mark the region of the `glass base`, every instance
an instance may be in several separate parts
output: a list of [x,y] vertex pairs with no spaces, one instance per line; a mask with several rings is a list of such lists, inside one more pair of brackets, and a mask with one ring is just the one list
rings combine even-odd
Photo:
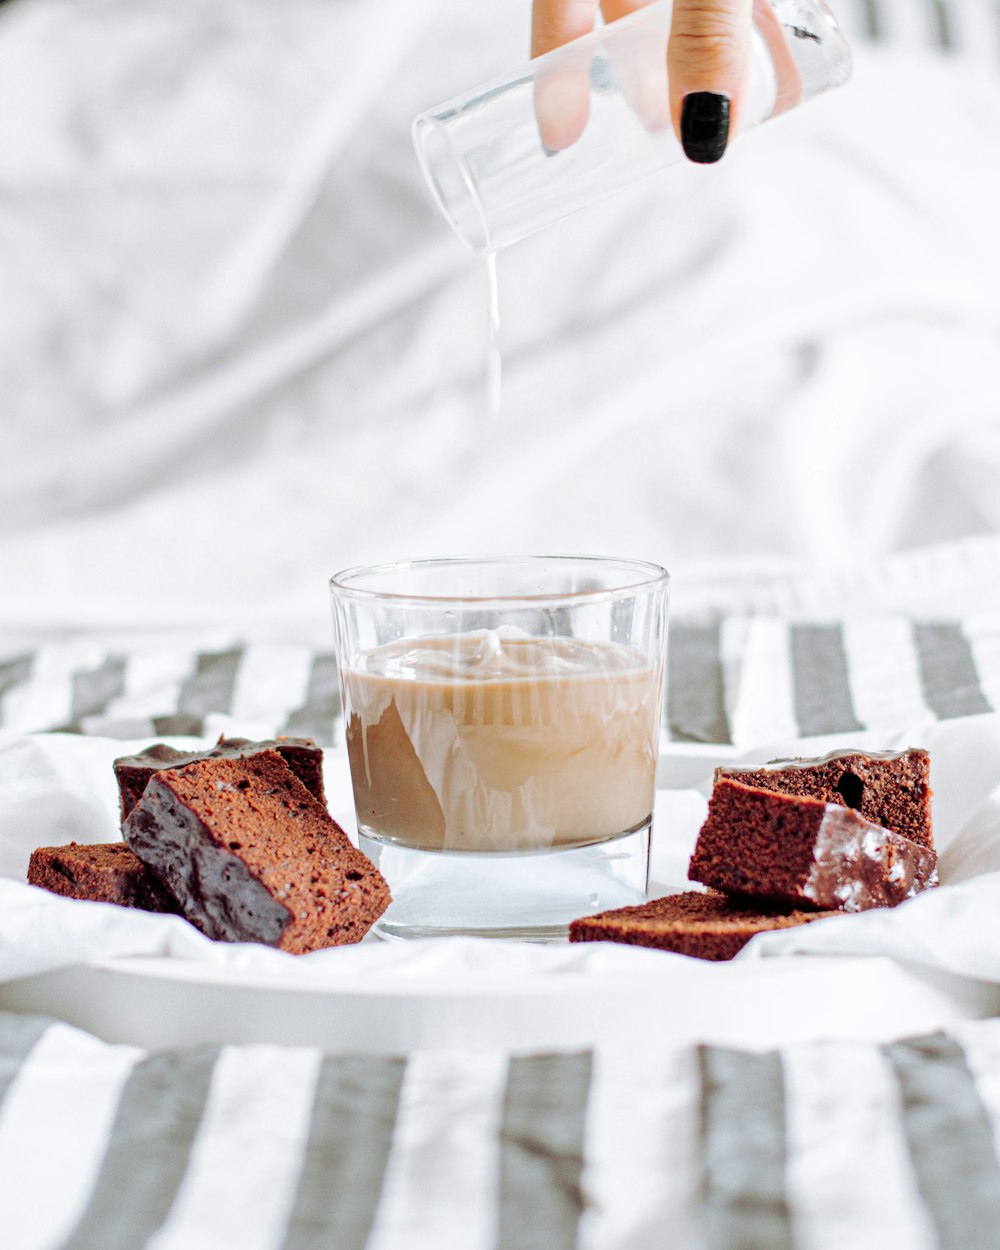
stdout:
[[359,846],[387,878],[394,900],[371,932],[389,940],[462,935],[541,942],[565,941],[570,921],[583,916],[644,901],[647,889],[650,839],[649,823],[636,831],[583,847],[560,848],[527,854],[459,853],[416,850],[359,835]]

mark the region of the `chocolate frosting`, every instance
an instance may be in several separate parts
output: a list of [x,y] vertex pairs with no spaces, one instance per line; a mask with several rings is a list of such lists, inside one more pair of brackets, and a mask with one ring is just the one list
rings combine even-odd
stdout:
[[239,858],[219,845],[193,811],[181,802],[161,779],[154,775],[147,786],[142,803],[130,813],[122,829],[129,846],[175,897],[186,915],[210,938],[231,941],[252,941],[276,946],[292,916],[289,910],[273,898]]
[[933,850],[863,819],[857,813],[834,804],[827,804],[815,837],[813,866],[802,888],[802,894],[819,908],[836,908],[851,912],[877,907],[894,906],[924,889],[937,884],[936,855]]
[[733,764],[721,766],[715,773],[732,774],[765,772],[795,768],[811,769],[831,763],[838,760],[861,759],[869,759],[888,762],[904,759],[913,752],[924,754],[919,748],[909,748],[899,751],[889,751],[850,749],[834,749],[822,756],[808,758],[804,757],[778,758],[762,764]]
[[308,738],[286,738],[258,741],[241,738],[223,738],[213,748],[206,750],[183,751],[162,743],[153,744],[145,750],[132,756],[119,757],[114,765],[138,768],[147,767],[157,770],[169,767],[177,768],[207,758],[234,758],[264,750],[278,750],[296,748],[317,750],[315,742]]

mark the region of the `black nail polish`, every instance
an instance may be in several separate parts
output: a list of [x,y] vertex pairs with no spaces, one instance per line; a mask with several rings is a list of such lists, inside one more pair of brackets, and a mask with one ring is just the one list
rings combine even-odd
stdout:
[[681,136],[684,152],[691,161],[698,163],[714,163],[721,158],[727,146],[730,122],[730,99],[725,95],[709,92],[695,92],[684,97],[681,115]]

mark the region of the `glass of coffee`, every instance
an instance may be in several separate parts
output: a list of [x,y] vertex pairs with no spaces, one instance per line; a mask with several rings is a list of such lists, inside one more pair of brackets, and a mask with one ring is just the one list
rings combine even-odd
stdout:
[[330,579],[348,748],[361,847],[386,875],[395,900],[375,929],[381,936],[397,938],[455,934],[558,940],[575,917],[641,901],[645,898],[665,669],[668,573],[652,563],[599,557],[489,557],[449,558],[350,569]]

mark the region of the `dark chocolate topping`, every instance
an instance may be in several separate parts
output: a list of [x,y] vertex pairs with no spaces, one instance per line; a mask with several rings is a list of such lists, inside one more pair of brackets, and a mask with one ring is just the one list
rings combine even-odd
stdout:
[[835,749],[822,756],[777,758],[760,765],[725,765],[715,771],[727,774],[748,773],[788,768],[813,768],[844,759],[868,759],[886,762],[903,760],[913,755],[927,755],[921,748],[906,748],[899,751],[886,751],[851,749]]
[[803,892],[820,907],[857,911],[875,907],[895,906],[916,893],[937,883],[936,855],[933,850],[864,820],[854,812],[829,803],[816,835],[813,867]]
[[360,939],[391,901],[387,885],[372,863],[354,845],[277,751],[263,750],[244,755],[198,759],[180,768],[158,770],[149,779],[141,798],[124,823],[124,833],[131,847],[176,896],[186,917],[212,938],[262,942],[296,954]]
[[113,765],[119,788],[121,817],[123,821],[138,802],[150,777],[165,769],[178,769],[205,759],[242,759],[267,751],[277,751],[291,770],[314,796],[325,805],[325,797],[322,772],[322,751],[312,739],[284,737],[261,741],[222,737],[213,748],[190,751],[182,751],[162,743],[152,745],[142,752],[117,759]]
[[123,831],[130,846],[176,898],[187,916],[210,938],[232,941],[253,941],[276,946],[292,912],[272,897],[237,856],[219,846],[197,815],[183,804],[158,776],[152,776],[141,802],[128,817]]
[[918,891],[936,883],[936,853],[929,847],[867,820],[853,810],[806,795],[793,795],[752,787],[726,777],[716,783],[689,867],[690,878],[723,891],[781,900],[799,906],[856,911],[871,907],[893,906]]
[[168,767],[177,768],[207,758],[238,758],[264,750],[274,750],[280,752],[284,749],[295,748],[318,749],[312,739],[291,737],[257,741],[241,738],[228,738],[222,737],[213,748],[182,751],[162,743],[157,743],[134,755],[121,757],[115,761],[115,766],[148,767],[158,770]]

